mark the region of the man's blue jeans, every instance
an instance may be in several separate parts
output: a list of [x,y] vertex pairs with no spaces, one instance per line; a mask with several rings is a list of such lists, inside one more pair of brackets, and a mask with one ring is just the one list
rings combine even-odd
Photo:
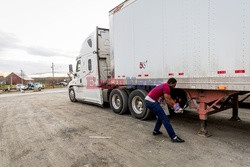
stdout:
[[162,123],[163,124],[167,131],[169,136],[172,140],[176,135],[173,129],[171,124],[170,123],[168,118],[164,111],[158,102],[151,102],[147,100],[145,100],[146,107],[148,108],[156,114],[157,120],[155,125],[154,132],[158,132],[161,127]]

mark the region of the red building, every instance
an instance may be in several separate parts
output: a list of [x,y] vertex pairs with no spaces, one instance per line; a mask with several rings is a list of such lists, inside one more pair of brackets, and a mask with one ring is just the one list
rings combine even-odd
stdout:
[[12,72],[12,73],[8,75],[5,79],[6,80],[6,84],[12,85],[21,84],[25,84],[25,85],[29,83],[35,81],[23,72],[21,73],[23,74],[17,73]]

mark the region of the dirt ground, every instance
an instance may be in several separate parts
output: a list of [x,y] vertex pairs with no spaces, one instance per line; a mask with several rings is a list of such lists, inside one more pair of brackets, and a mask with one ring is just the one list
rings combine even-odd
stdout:
[[112,112],[110,108],[103,108],[96,106],[80,103],[73,103],[69,101],[67,93],[65,89],[60,91],[55,91],[51,90],[28,94],[22,93],[10,95],[0,95],[0,167],[17,166],[59,166],[57,167],[67,166],[76,167],[81,166],[85,167],[106,166],[127,166],[132,167],[139,166],[166,166],[171,167],[190,166],[194,167],[207,166],[233,167],[238,166],[250,166],[250,109],[239,109],[239,116],[244,121],[238,122],[232,122],[228,120],[231,116],[231,110],[226,111],[210,116],[208,122],[208,130],[213,136],[209,138],[200,137],[196,134],[199,129],[199,124],[198,115],[194,112],[188,111],[181,115],[171,118],[171,122],[177,134],[185,140],[185,143],[172,143],[166,133],[165,128],[160,130],[166,134],[159,136],[153,136],[152,131],[155,120],[146,121],[142,121],[132,118],[129,114],[125,115],[117,115]]

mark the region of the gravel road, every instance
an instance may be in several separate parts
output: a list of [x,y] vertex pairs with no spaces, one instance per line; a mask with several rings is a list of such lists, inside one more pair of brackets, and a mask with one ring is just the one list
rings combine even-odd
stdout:
[[67,91],[65,90],[52,90],[35,93],[20,93],[8,95],[4,94],[0,95],[0,167],[19,166],[41,166],[76,167],[81,166],[86,167],[113,166],[146,167],[159,166],[178,167],[182,166],[203,167],[219,166],[221,167],[250,166],[250,109],[240,109],[239,116],[244,121],[238,122],[232,122],[228,120],[231,116],[231,111],[229,110],[210,116],[208,122],[208,129],[213,136],[209,138],[200,137],[196,134],[199,128],[199,124],[198,115],[194,112],[188,111],[181,115],[171,118],[171,122],[175,130],[179,136],[187,141],[184,143],[172,143],[166,134],[165,130],[161,129],[165,134],[160,136],[153,136],[152,131],[155,120],[146,121],[142,121],[132,118],[129,114],[125,115],[117,115],[112,112],[110,108],[103,108],[96,106],[80,103],[73,103],[69,101]]

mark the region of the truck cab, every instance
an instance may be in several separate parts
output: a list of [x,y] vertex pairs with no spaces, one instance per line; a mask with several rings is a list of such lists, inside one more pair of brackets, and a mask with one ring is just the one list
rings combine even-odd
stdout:
[[110,49],[109,34],[109,30],[97,27],[95,31],[89,35],[83,43],[79,54],[76,59],[76,69],[74,73],[74,77],[68,86],[69,90],[69,94],[70,100],[74,102],[76,101],[80,101],[98,104],[99,105],[103,105],[103,98],[101,85],[105,83],[111,77],[110,58]]

